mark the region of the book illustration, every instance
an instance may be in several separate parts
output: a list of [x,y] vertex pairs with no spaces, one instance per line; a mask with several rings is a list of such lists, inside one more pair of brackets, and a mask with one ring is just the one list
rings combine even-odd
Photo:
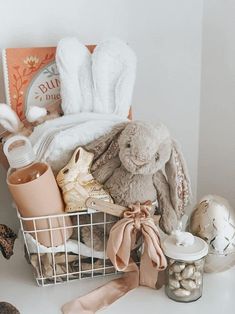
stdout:
[[49,64],[37,72],[35,76],[29,84],[25,96],[25,104],[24,108],[25,112],[30,106],[40,106],[46,107],[53,103],[58,101],[61,99],[60,94],[60,85],[59,74],[57,70],[56,64],[53,60],[53,62]]

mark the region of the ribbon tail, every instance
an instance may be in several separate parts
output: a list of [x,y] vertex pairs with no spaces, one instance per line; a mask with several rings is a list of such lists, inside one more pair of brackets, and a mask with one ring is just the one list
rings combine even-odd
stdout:
[[145,248],[143,254],[141,258],[140,269],[140,285],[143,286],[147,286],[154,289],[156,288],[156,284],[158,279],[158,270],[153,265],[152,261],[149,257],[147,252]]
[[[165,257],[160,246],[160,239],[158,231],[155,225],[151,219],[147,219],[142,226],[142,232],[144,239],[144,250],[143,254],[141,258],[140,269],[140,285],[149,286],[147,287],[156,288],[161,286],[160,281],[157,285],[158,279],[158,273],[165,269],[167,265],[167,262]],[[161,281],[162,283],[162,276],[160,276]]]
[[93,314],[100,310],[105,308],[117,300],[125,294],[131,290],[139,286],[139,270],[137,265],[133,262],[131,262],[124,272],[126,272],[125,276],[111,281],[93,291],[88,294],[78,298],[66,304],[62,308],[62,314]]

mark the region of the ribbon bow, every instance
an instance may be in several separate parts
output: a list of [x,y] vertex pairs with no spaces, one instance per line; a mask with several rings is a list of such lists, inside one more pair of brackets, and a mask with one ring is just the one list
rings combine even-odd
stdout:
[[128,208],[131,210],[126,210],[123,215],[124,218],[133,218],[134,220],[134,227],[138,230],[140,230],[141,226],[141,220],[145,219],[149,217],[150,217],[150,211],[152,207],[152,203],[149,203],[149,201],[142,205],[139,203],[129,205]]
[[[112,303],[129,291],[141,285],[148,286],[155,289],[158,276],[158,271],[166,269],[167,264],[166,259],[160,246],[160,239],[158,230],[150,216],[150,212],[152,205],[151,201],[143,204],[138,203],[130,205],[123,215],[123,218],[116,223],[112,228],[109,235],[109,239],[107,245],[107,254],[116,269],[126,273],[123,277],[113,280],[89,293],[64,305],[62,309],[64,314],[92,314]],[[135,244],[139,233],[143,235],[143,252],[141,257],[140,268],[130,259],[131,251]]]
[[[119,220],[113,227],[110,232],[107,248],[107,254],[116,269],[120,271],[128,272],[131,265],[133,270],[133,264],[136,266],[135,269],[139,275],[139,284],[155,288],[156,282],[157,282],[158,272],[165,269],[167,265],[166,259],[162,251],[160,244],[160,238],[158,230],[154,223],[153,219],[150,216],[150,212],[152,205],[151,201],[143,204],[138,203],[130,205],[128,210],[124,211],[123,219]],[[139,232],[143,235],[143,251],[140,264],[140,271],[138,268],[130,259],[131,250],[134,246]]]

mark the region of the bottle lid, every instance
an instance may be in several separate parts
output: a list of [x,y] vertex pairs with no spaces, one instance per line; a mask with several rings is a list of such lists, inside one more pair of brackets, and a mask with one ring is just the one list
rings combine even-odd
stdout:
[[27,137],[19,135],[17,135],[8,139],[5,143],[3,149],[4,153],[6,156],[8,161],[11,168],[21,168],[26,166],[32,163],[36,158],[33,148],[30,141]]
[[202,239],[198,237],[192,235],[191,233],[178,231],[178,232],[171,235],[166,238],[162,245],[163,250],[165,255],[170,258],[178,260],[189,261],[194,261],[202,258],[208,254],[208,244]]

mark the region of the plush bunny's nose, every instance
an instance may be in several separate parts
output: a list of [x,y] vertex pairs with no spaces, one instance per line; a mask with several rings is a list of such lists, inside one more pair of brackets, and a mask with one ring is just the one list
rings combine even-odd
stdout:
[[146,157],[141,156],[143,157],[141,157],[137,156],[133,159],[132,158],[133,164],[134,162],[137,166],[141,166],[148,163],[149,161],[150,160]]
[[147,163],[139,160],[132,160],[134,164],[138,165],[136,166],[141,166]]

